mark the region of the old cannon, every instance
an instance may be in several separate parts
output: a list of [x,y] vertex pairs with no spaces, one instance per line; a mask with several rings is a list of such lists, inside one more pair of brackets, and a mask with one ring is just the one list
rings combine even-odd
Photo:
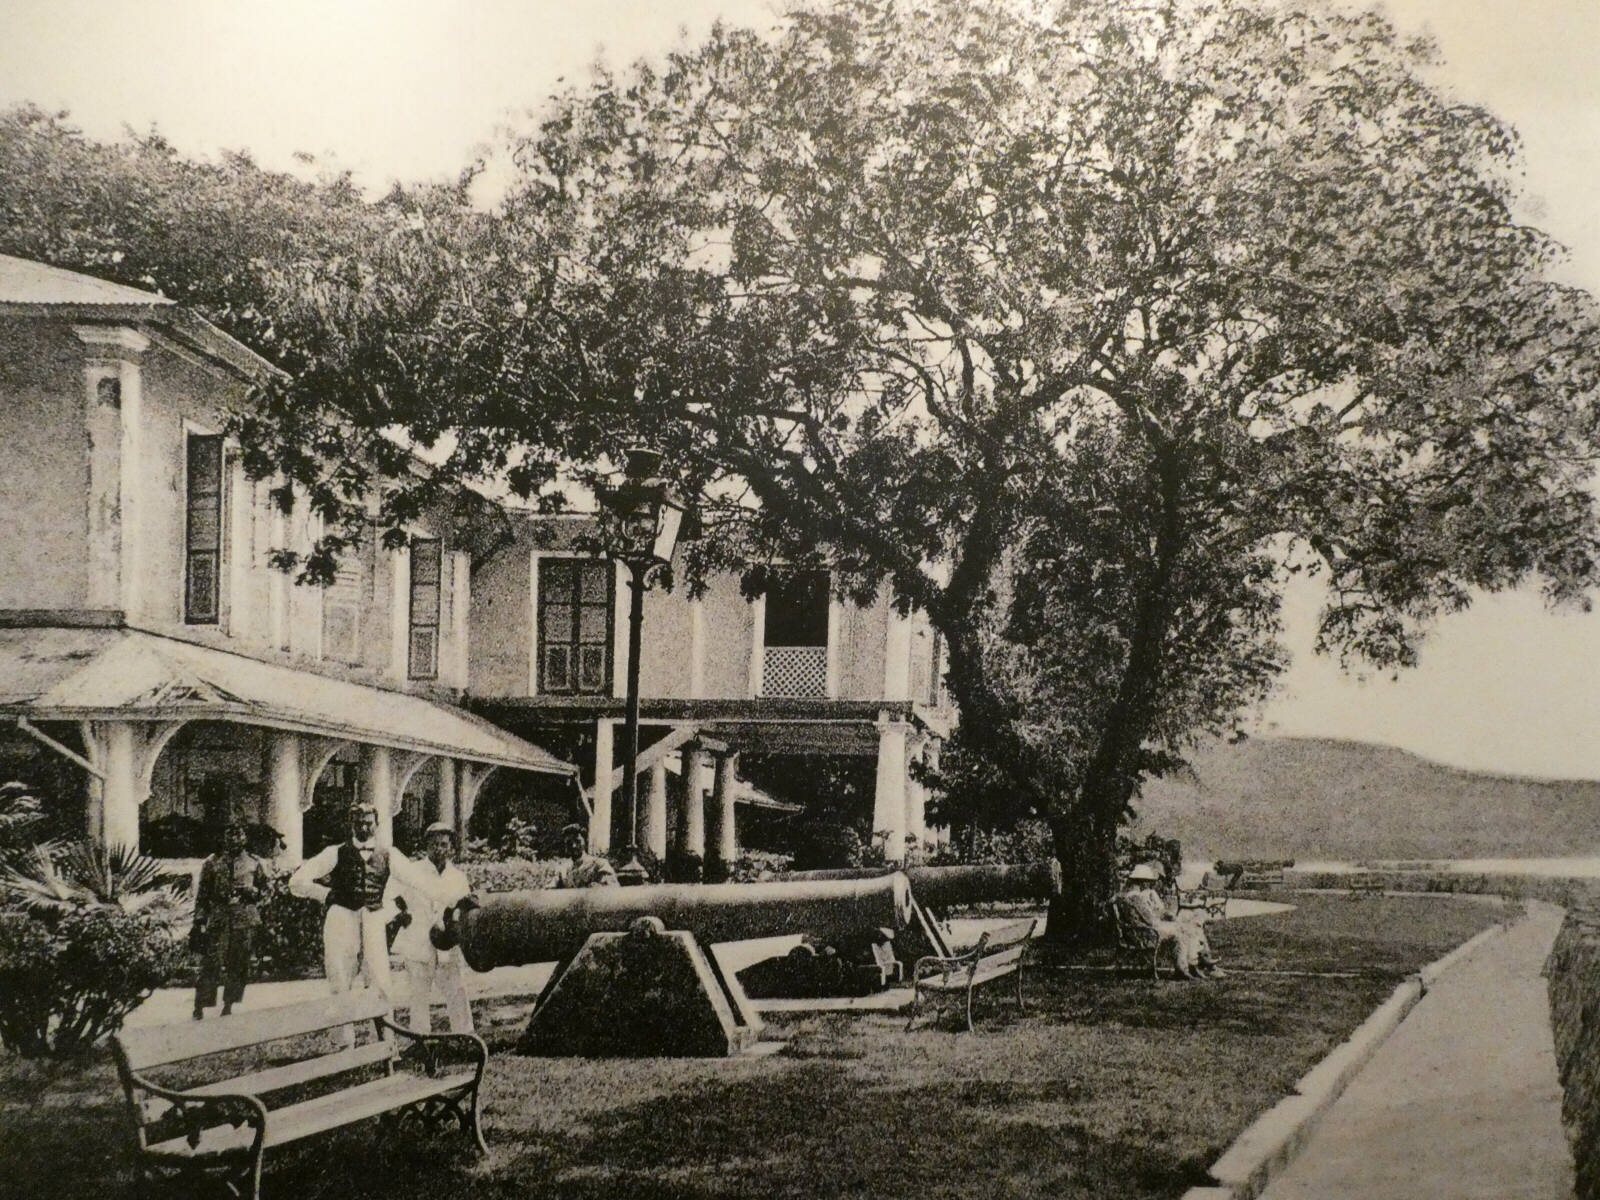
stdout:
[[[924,908],[942,912],[967,904],[1032,900],[1047,901],[1061,892],[1061,873],[1059,863],[1052,860],[1016,865],[999,864],[907,867],[900,872],[906,877],[916,903]],[[787,873],[783,878],[787,882],[858,880],[884,877],[888,867],[861,867]]]
[[881,875],[855,880],[804,880],[741,884],[696,885],[692,884],[509,892],[490,895],[458,914],[458,935],[466,962],[478,972],[501,966],[565,960],[593,933],[626,931],[639,916],[657,917],[667,929],[688,931],[704,945],[785,934],[809,934],[824,941],[872,928],[906,929],[915,921],[912,888],[903,874]]
[[530,1053],[659,1054],[733,1053],[753,1042],[761,1025],[739,982],[700,949],[702,945],[789,934],[807,934],[824,941],[844,940],[877,927],[897,932],[928,921],[922,918],[903,874],[863,879],[708,885],[679,885],[510,892],[462,902],[448,917],[450,935],[458,938],[467,962],[476,970],[555,960],[559,965],[538,1000],[521,1047]]

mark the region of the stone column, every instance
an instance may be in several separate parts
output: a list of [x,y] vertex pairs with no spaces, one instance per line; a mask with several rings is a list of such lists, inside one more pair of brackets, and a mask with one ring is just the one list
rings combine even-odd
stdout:
[[873,817],[873,834],[886,834],[884,845],[886,859],[891,862],[903,862],[905,852],[906,784],[906,751],[907,727],[903,720],[883,718],[878,723],[879,736]]
[[139,843],[139,806],[144,797],[140,796],[136,730],[131,722],[109,721],[101,724],[100,729],[103,750],[100,765],[104,778],[94,790],[99,793],[98,814],[91,805],[89,836],[108,848],[120,846],[137,851]]
[[[936,737],[930,737],[923,757],[929,770],[937,774],[940,764],[941,740]],[[938,845],[947,846],[950,842],[950,829],[947,823],[930,828],[929,832]]]
[[594,785],[591,798],[592,808],[589,830],[589,848],[592,853],[603,854],[609,851],[611,843],[612,809],[612,788],[614,723],[607,719],[599,719],[596,724]]
[[459,830],[457,815],[457,774],[455,761],[447,756],[441,756],[437,761],[437,812],[433,820],[447,824]]
[[279,859],[283,867],[294,867],[304,859],[302,801],[301,737],[296,733],[275,730],[269,732],[268,759],[269,821],[284,839],[284,848]]
[[684,852],[704,858],[706,851],[706,828],[704,803],[705,777],[709,770],[709,755],[704,746],[697,742],[692,742],[685,748],[683,773],[685,790],[684,807]]
[[458,844],[461,848],[465,848],[478,787],[477,772],[488,769],[468,761],[463,761],[460,765],[457,774],[456,803],[456,824]]
[[915,847],[920,850],[927,836],[925,816],[926,790],[924,784],[914,775],[913,766],[922,760],[924,739],[918,738],[908,741],[905,780],[906,803],[905,810],[905,832],[908,837],[915,839]]
[[377,809],[378,821],[377,839],[384,846],[392,845],[392,834],[394,798],[394,779],[392,751],[386,746],[368,746],[365,801]]
[[664,858],[667,846],[667,773],[665,759],[657,761],[650,769],[645,815],[645,847],[659,859]]
[[719,757],[717,762],[712,802],[707,818],[705,835],[706,849],[706,882],[718,882],[726,879],[733,864],[737,858],[737,837],[735,823],[735,810],[737,754],[727,753]]

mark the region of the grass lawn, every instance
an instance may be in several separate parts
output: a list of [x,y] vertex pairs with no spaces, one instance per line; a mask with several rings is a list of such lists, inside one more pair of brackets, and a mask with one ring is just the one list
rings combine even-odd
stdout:
[[[1186,983],[1062,968],[1034,970],[1025,986],[1029,1012],[1018,1017],[1002,985],[980,1005],[976,1035],[952,1019],[910,1033],[890,1014],[803,1014],[771,1019],[767,1036],[787,1044],[773,1056],[729,1061],[531,1059],[512,1054],[517,1027],[489,1026],[492,1060],[485,1084],[488,1157],[479,1159],[460,1137],[393,1143],[368,1123],[268,1156],[264,1193],[296,1200],[442,1200],[446,1198],[783,1197],[1175,1197],[1204,1178],[1204,1169],[1241,1130],[1368,1015],[1401,978],[1501,917],[1500,906],[1463,897],[1347,898],[1305,894],[1293,912],[1214,924],[1212,942],[1230,973],[1218,981]],[[0,1195],[43,1200],[98,1200],[126,1190],[121,1099],[107,1054],[65,1065],[0,1058]]]

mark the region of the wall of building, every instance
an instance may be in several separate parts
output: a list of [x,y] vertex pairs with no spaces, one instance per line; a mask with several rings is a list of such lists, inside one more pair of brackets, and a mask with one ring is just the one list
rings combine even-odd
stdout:
[[[680,584],[671,593],[658,588],[646,592],[641,642],[641,696],[691,696],[691,650],[693,638],[693,618],[686,587]],[[624,584],[617,598],[619,606],[630,601],[628,585]],[[619,667],[626,664],[625,642],[618,655]]]
[[472,575],[469,689],[476,695],[494,697],[527,695],[529,687],[532,622],[529,553],[524,545],[516,545],[502,549]]
[[85,419],[84,348],[66,323],[13,320],[0,322],[0,503],[7,519],[0,523],[0,561],[13,566],[0,572],[0,608],[82,608],[87,606],[87,530],[88,462]]
[[755,609],[741,594],[737,578],[731,574],[713,578],[703,601],[704,609],[703,676],[705,697],[721,699],[749,697],[750,671]]
[[884,693],[885,653],[890,606],[886,598],[881,596],[870,605],[861,607],[847,602],[842,612],[841,635],[839,698],[852,700],[882,698]]

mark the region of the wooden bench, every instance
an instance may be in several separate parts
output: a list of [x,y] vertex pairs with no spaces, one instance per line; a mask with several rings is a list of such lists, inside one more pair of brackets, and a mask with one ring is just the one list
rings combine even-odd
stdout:
[[1210,918],[1225,919],[1228,899],[1226,892],[1206,886],[1202,886],[1191,890],[1179,889],[1177,895],[1178,909],[1203,909]]
[[1350,877],[1349,886],[1349,898],[1354,899],[1369,895],[1382,895],[1385,889],[1384,880],[1379,876],[1369,872],[1355,873]]
[[1236,887],[1243,890],[1258,890],[1280,888],[1284,886],[1284,867],[1276,865],[1253,864],[1247,866],[1239,875]]
[[964,998],[967,1029],[973,1032],[972,995],[977,988],[1003,978],[1014,977],[1019,1011],[1023,1011],[1022,969],[1027,948],[1039,923],[1035,918],[1011,923],[983,934],[971,950],[948,956],[923,956],[915,962],[912,972],[913,997],[911,1013],[906,1028],[910,1031],[919,1016],[923,996]]
[[[314,1001],[183,1024],[124,1030],[113,1039],[113,1051],[133,1121],[135,1176],[141,1193],[151,1180],[174,1175],[185,1183],[175,1194],[195,1195],[207,1178],[221,1181],[224,1193],[258,1200],[264,1151],[374,1116],[390,1124],[444,1125],[453,1121],[486,1152],[479,1119],[479,1089],[487,1059],[485,1043],[472,1034],[422,1035],[393,1023],[389,1003],[377,991],[363,990]],[[181,1082],[157,1083],[148,1075],[181,1076]]]

